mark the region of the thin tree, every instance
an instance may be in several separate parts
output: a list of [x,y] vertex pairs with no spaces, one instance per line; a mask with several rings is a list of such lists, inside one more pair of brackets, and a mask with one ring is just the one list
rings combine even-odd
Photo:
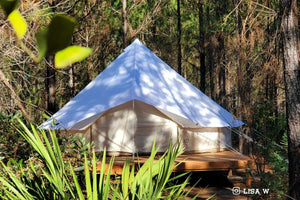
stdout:
[[[225,38],[224,31],[220,30],[219,29],[217,36],[218,44],[217,53],[218,81],[218,92],[217,97],[219,102],[222,106],[226,107],[225,97],[226,93],[226,80],[224,63],[225,57]],[[216,12],[215,10],[217,19],[221,22],[223,20],[223,16],[226,11],[226,5],[227,5],[225,1],[219,1],[221,2],[216,1],[215,2],[217,5]]]
[[177,35],[178,33],[177,38],[178,54],[178,72],[181,76],[182,72],[182,60],[181,62],[182,57],[181,52],[181,17],[180,4],[180,0],[177,0]]
[[[241,26],[239,8],[239,1],[237,0],[235,2],[236,9],[235,12],[235,30],[237,43],[236,48],[236,56],[237,54],[236,65],[237,83],[238,92],[237,97],[237,102],[236,102],[238,110],[238,117],[242,118],[241,105],[241,96],[240,87],[242,84],[242,78],[241,67],[240,44],[240,32]],[[239,150],[242,154],[244,151],[244,139],[243,135],[239,135]],[[240,131],[242,132],[242,127],[240,127]]]
[[[47,56],[46,59],[46,69],[45,88],[45,108],[48,112],[53,113],[54,113],[57,111],[56,106],[56,71],[54,67],[54,56]],[[55,1],[49,1],[50,8],[51,8],[54,13],[56,8],[56,4]]]
[[69,73],[69,85],[68,83],[70,91],[69,92],[70,98],[73,98],[75,94],[75,67],[72,65],[69,70],[68,75]]
[[54,57],[52,56],[48,56],[46,59],[46,72],[45,87],[46,91],[45,96],[45,101],[46,107],[45,105],[46,110],[50,112],[50,113],[54,113],[57,111],[56,104],[56,71],[54,67]]
[[198,3],[198,8],[199,26],[199,48],[200,66],[200,90],[205,93],[206,85],[206,74],[205,57],[205,53],[204,42],[205,38],[204,37],[204,28],[203,21],[204,23],[203,17],[204,13],[203,12],[203,4],[202,0],[199,0]]
[[122,0],[122,10],[123,26],[123,47],[124,49],[127,45],[127,34],[128,30],[127,15],[127,0]]
[[282,25],[283,43],[284,63],[284,76],[285,84],[286,100],[287,120],[288,148],[289,170],[289,194],[292,198],[296,199],[300,199],[300,74],[299,57],[298,53],[299,51],[298,28],[298,22],[296,13],[297,9],[297,0],[280,0],[280,6],[282,13]]
[[[214,67],[213,69],[214,62],[212,46],[211,36],[209,34],[206,38],[209,42],[208,41],[207,51],[206,49],[207,66],[209,73],[209,80],[210,92],[210,96],[213,100],[214,98],[214,86],[213,71]],[[208,5],[206,8],[206,16],[207,26],[210,27],[211,25],[210,13],[210,9]]]

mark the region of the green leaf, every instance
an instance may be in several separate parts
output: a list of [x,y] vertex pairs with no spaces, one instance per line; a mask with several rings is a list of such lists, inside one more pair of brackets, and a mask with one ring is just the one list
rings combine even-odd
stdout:
[[64,68],[73,63],[81,61],[87,57],[92,53],[92,50],[90,48],[77,46],[70,46],[56,53],[55,58],[55,67],[60,69],[63,68]]
[[13,10],[8,16],[8,18],[14,29],[19,40],[23,38],[27,30],[27,24],[25,20],[22,16],[18,10]]
[[73,179],[73,180],[75,184],[76,189],[79,200],[84,200],[84,196],[83,195],[82,190],[78,182],[76,175],[72,166],[70,162],[69,164],[71,171],[71,172]]
[[93,189],[92,187],[93,191],[92,198],[93,200],[97,200],[98,196],[97,179],[97,162],[95,154],[95,152],[93,149],[93,156],[92,163],[93,171],[92,169],[93,177]]
[[92,189],[90,177],[90,173],[88,163],[88,161],[85,153],[84,157],[84,161],[85,159],[84,164],[85,168],[84,172],[86,184],[87,198],[88,200],[92,199],[93,195],[92,197]]
[[37,32],[35,36],[37,41],[37,45],[39,50],[38,61],[39,62],[46,56],[47,50],[47,40],[48,28],[45,28],[41,29],[38,33]]
[[105,178],[105,171],[106,155],[106,149],[104,149],[102,160],[101,166],[100,177],[98,186],[99,196],[100,197],[104,197],[105,191],[104,192]]
[[19,0],[0,0],[0,4],[6,15],[7,16],[16,9],[18,8],[19,4]]
[[52,18],[50,25],[49,24],[46,37],[47,45],[47,55],[51,55],[56,53],[56,52],[61,50],[65,48],[70,44],[72,40],[72,36],[76,25],[77,24],[76,19],[70,16],[64,15],[57,15]]
[[129,187],[130,181],[129,177],[130,179],[130,163],[129,159],[126,159],[125,163],[123,167],[122,174],[122,191],[124,199],[127,199],[128,197]]
[[37,41],[37,44],[39,51],[38,61],[41,61],[45,56],[52,55],[61,50],[65,49],[71,43],[74,30],[77,23],[75,18],[65,15],[57,15],[52,18],[52,19],[50,23],[47,27],[43,27],[35,36]]

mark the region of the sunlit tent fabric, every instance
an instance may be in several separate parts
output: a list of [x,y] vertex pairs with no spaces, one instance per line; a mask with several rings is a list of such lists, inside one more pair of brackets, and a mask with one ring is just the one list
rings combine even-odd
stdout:
[[135,152],[148,152],[151,148],[155,136],[159,148],[163,152],[167,147],[170,139],[176,140],[180,137],[188,150],[203,151],[211,149],[221,149],[231,145],[230,132],[228,128],[241,126],[243,123],[195,87],[164,62],[137,39],[101,73],[79,93],[48,120],[40,126],[45,129],[60,129],[73,134],[81,133],[89,140],[94,141],[96,150],[101,151],[106,147],[108,151]]

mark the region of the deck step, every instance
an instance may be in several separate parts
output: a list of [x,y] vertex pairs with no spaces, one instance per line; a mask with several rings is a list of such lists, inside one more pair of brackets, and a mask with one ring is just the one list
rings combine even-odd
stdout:
[[234,175],[231,175],[227,176],[228,180],[232,182],[244,182],[245,181],[245,177]]
[[[227,177],[230,182],[235,183],[242,183],[243,181],[243,184],[246,180],[247,179],[246,176],[232,175],[228,175]],[[261,177],[257,176],[251,176],[251,179],[250,180],[254,182],[260,181],[261,179]]]

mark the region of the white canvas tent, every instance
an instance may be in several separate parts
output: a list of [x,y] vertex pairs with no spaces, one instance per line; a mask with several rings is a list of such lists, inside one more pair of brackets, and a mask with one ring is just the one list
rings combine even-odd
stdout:
[[115,60],[77,95],[49,119],[40,126],[45,129],[60,129],[69,134],[82,134],[89,140],[94,141],[96,151],[102,151],[105,146],[108,151],[117,152],[150,152],[155,136],[157,145],[161,151],[165,151],[171,139],[175,142],[179,137],[184,144],[186,151],[202,151],[221,150],[231,145],[230,127],[237,127],[244,124],[195,87],[159,58],[139,41],[135,40],[132,44],[128,46],[120,56]]

